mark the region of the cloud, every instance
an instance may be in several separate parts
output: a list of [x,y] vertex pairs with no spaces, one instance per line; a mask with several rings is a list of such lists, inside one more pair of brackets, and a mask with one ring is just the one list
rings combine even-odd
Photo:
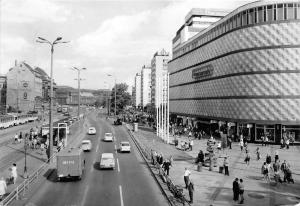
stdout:
[[31,23],[40,20],[55,22],[63,22],[67,20],[67,18],[70,14],[69,10],[49,0],[4,0],[1,2],[0,0],[1,8],[1,18],[3,22],[18,23]]

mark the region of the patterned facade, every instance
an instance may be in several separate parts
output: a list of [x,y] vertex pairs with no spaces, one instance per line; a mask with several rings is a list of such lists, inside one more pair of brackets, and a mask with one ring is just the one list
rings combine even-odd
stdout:
[[296,2],[268,1],[261,1],[245,5],[235,10],[188,41],[173,50],[173,58],[167,66],[170,73],[170,113],[205,120],[215,120],[235,126],[234,130],[237,134],[242,133],[249,136],[254,141],[258,141],[262,135],[267,135],[271,141],[278,142],[286,134],[300,142],[300,130],[299,126],[300,118],[300,3]]
[[143,66],[141,72],[141,103],[143,108],[150,104],[151,100],[151,67],[149,67]]

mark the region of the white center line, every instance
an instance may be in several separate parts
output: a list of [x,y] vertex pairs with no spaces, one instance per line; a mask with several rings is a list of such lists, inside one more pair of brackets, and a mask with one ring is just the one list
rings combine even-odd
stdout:
[[84,204],[86,199],[89,187],[90,186],[86,186],[82,200],[81,205],[82,206],[86,205]]
[[119,185],[120,196],[121,206],[124,206],[123,199],[122,191],[122,187],[123,186]]
[[98,153],[99,145],[98,143],[96,150],[96,153],[97,151]]
[[118,172],[120,172],[120,170],[118,158],[117,159]]

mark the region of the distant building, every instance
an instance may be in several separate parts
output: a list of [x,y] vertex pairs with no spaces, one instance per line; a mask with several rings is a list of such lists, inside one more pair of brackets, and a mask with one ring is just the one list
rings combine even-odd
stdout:
[[134,94],[135,92],[135,95],[133,101],[133,105],[136,109],[137,108],[141,107],[141,74],[137,73],[135,77],[134,86],[135,90]]
[[6,112],[6,102],[7,86],[7,77],[5,76],[0,75],[0,114],[5,114]]
[[32,68],[31,66],[24,62],[19,63],[15,62],[15,66],[8,71],[7,76],[7,96],[6,100],[7,106],[11,109],[15,111],[20,111],[25,112],[37,110],[37,109],[42,107],[42,93],[43,81],[41,75]]
[[146,67],[145,64],[142,68],[141,73],[141,106],[144,108],[151,103],[151,67]]
[[170,58],[169,53],[167,53],[164,49],[160,52],[156,52],[153,57],[151,61],[151,103],[153,111],[154,113],[154,108],[158,107],[158,103],[159,93],[157,92],[159,88],[162,88],[164,92],[165,90],[166,92],[166,84],[162,85],[159,85],[158,82],[163,82],[165,81],[162,81],[166,79],[167,71],[167,64]]

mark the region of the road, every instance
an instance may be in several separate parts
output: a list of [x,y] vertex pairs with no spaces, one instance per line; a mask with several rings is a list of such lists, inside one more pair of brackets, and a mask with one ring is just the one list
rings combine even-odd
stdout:
[[[94,126],[97,131],[96,135],[85,135],[84,139],[91,139],[93,146],[92,151],[85,153],[86,166],[84,175],[80,181],[74,181],[56,182],[56,175],[54,171],[48,179],[42,180],[39,185],[36,185],[26,197],[25,201],[19,201],[14,205],[22,205],[30,203],[39,206],[63,206],[70,205],[74,206],[85,205],[124,206],[138,206],[169,205],[150,173],[126,130],[123,126],[114,126],[103,117],[98,117],[94,114],[88,116],[89,126]],[[115,170],[100,170],[99,167],[100,154],[105,152],[113,152],[116,159],[116,166]],[[129,141],[131,145],[132,149],[131,153],[118,153],[117,148],[121,141]],[[105,132],[111,132],[115,134],[116,140],[114,143],[101,141]]]

